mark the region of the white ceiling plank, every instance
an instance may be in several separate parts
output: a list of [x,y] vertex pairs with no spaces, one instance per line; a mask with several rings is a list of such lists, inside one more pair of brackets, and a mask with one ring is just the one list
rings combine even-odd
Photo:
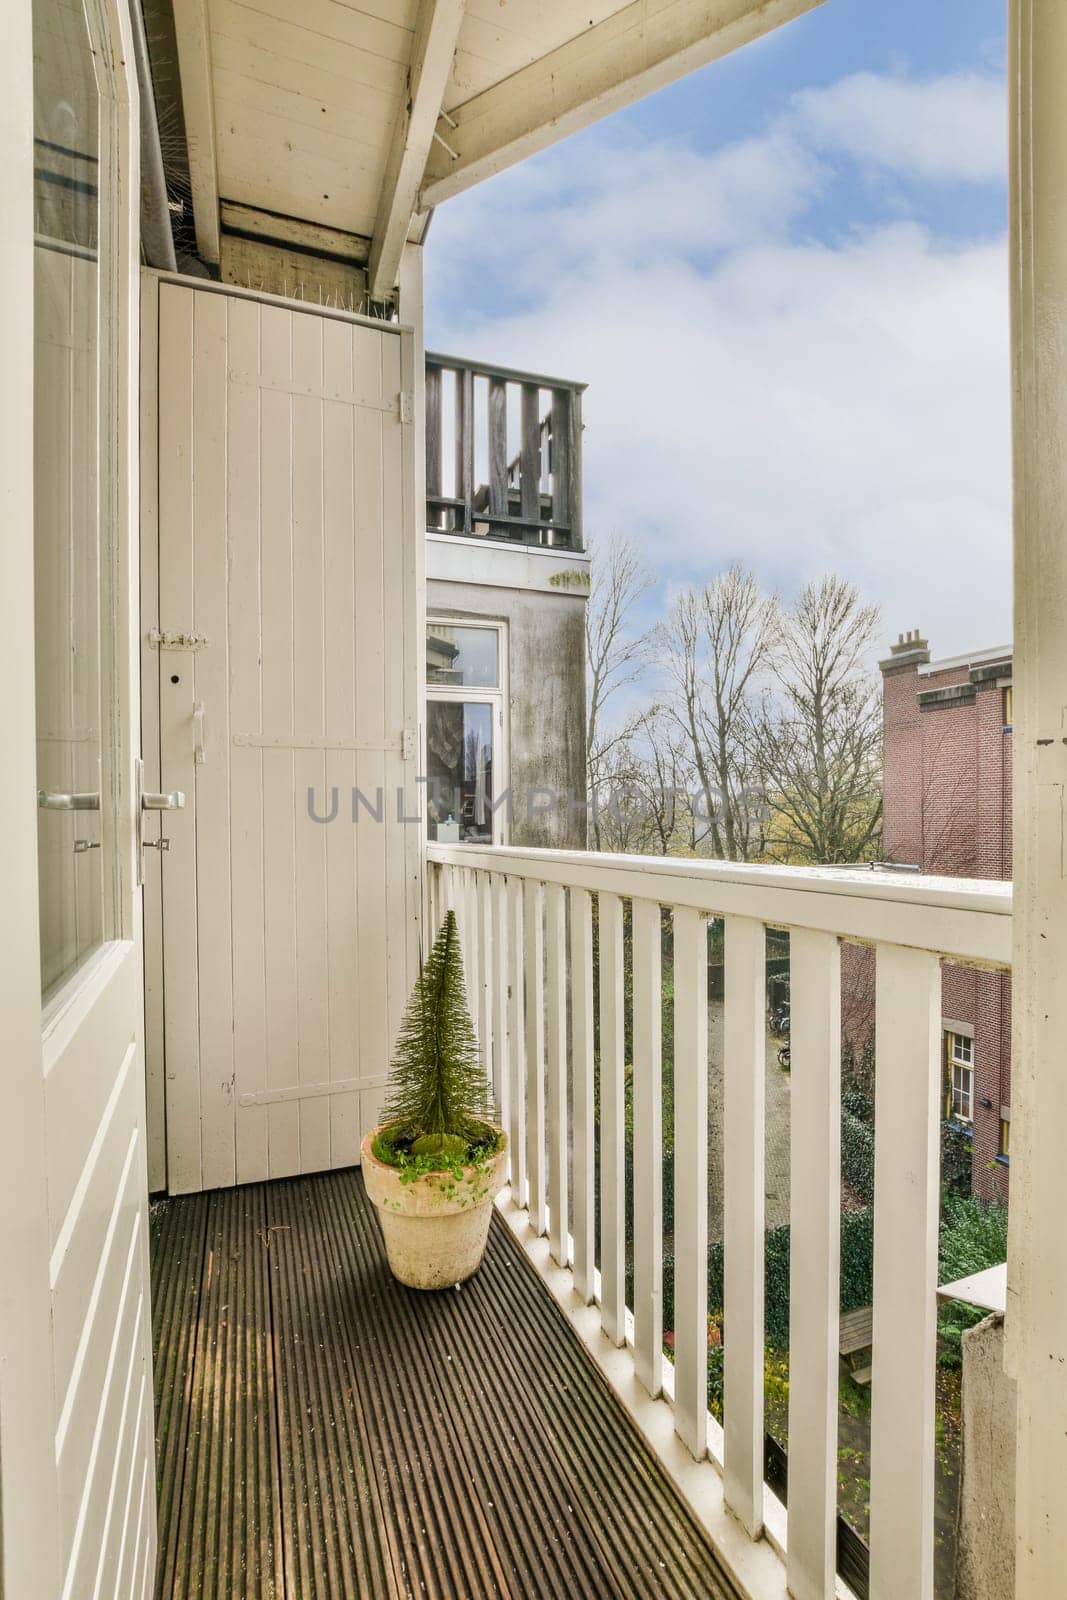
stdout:
[[207,0],[172,0],[186,135],[191,192],[198,254],[206,263],[218,264],[220,252],[220,237],[217,148]]
[[407,105],[402,108],[395,125],[374,231],[369,266],[370,297],[383,300],[395,286],[403,249],[414,212],[452,63],[464,11],[464,0],[423,0],[413,49]]
[[699,68],[823,3],[819,0],[637,0],[466,102],[449,108],[456,125],[448,130],[448,143],[454,153],[432,147],[417,208],[428,209],[543,148]]

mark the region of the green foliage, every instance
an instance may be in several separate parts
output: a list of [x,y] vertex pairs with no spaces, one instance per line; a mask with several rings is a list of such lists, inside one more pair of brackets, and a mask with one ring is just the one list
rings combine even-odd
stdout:
[[385,1125],[372,1144],[373,1153],[380,1160],[397,1169],[402,1184],[408,1184],[430,1173],[450,1174],[457,1181],[465,1178],[471,1167],[479,1169],[487,1166],[499,1148],[500,1139],[496,1129],[486,1126],[483,1137],[474,1143],[462,1138],[429,1136],[429,1146],[422,1140],[413,1140],[398,1124]]
[[448,1169],[464,1151],[485,1143],[492,1114],[491,1097],[466,999],[458,931],[454,913],[450,909],[410,997],[403,1017],[392,1064],[384,1120],[395,1127],[392,1149],[406,1142],[414,1159],[440,1163],[428,1170]]
[[944,1119],[941,1124],[941,1180],[944,1190],[953,1195],[963,1197],[970,1196],[972,1184],[973,1150],[973,1136],[969,1126]]
[[862,1090],[856,1087],[843,1088],[842,1095],[842,1110],[869,1128],[873,1129],[873,1105]]
[[842,1172],[853,1192],[867,1205],[872,1205],[874,1200],[874,1135],[870,1126],[849,1110],[843,1108],[841,1123],[841,1152]]
[[[952,1282],[1003,1262],[1007,1255],[1008,1209],[1004,1202],[984,1202],[976,1197],[943,1191],[939,1254],[939,1282]],[[944,1367],[958,1367],[962,1361],[962,1332],[983,1319],[985,1312],[959,1302],[949,1302],[940,1309],[938,1327],[941,1342],[939,1360]]]
[[[841,1283],[840,1308],[843,1312],[871,1305],[873,1293],[873,1210],[869,1207],[844,1213],[841,1219]],[[765,1334],[768,1344],[779,1349],[789,1348],[789,1264],[790,1230],[787,1224],[767,1231],[764,1238],[765,1258]],[[724,1248],[720,1240],[710,1247],[708,1261],[708,1306],[713,1315],[722,1311],[724,1298]],[[664,1328],[673,1327],[676,1265],[673,1252],[665,1248],[663,1262],[663,1284]]]
[[842,1102],[850,1112],[873,1127],[874,1119],[875,1075],[875,1039],[873,1028],[869,1033],[858,1056],[851,1041],[846,1041],[842,1051],[841,1065],[842,1071]]

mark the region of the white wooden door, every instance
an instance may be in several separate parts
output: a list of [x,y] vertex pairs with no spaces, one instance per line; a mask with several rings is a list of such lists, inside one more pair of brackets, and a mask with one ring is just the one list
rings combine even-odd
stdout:
[[161,880],[167,1187],[180,1192],[355,1164],[363,1132],[375,1121],[398,1019],[416,970],[420,895],[416,768],[419,677],[411,405],[400,398],[413,390],[412,338],[391,325],[296,309],[284,303],[158,280],[158,708],[161,787],[189,794],[187,810],[165,820],[170,849],[158,853]]
[[7,1599],[143,1597],[152,1591],[155,1540],[140,903],[136,866],[137,652],[133,595],[136,453],[129,375],[135,354],[136,252],[136,118],[122,62],[133,59],[125,7],[87,0],[11,0],[0,55],[0,233],[3,237],[3,483],[7,506],[2,580],[5,681],[0,739],[4,754],[4,913],[0,938],[0,1032],[4,1040],[0,1228],[0,1482],[3,1533],[0,1589]]

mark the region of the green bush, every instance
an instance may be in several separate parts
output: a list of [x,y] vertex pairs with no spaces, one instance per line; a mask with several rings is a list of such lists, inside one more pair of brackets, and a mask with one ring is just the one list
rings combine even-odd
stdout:
[[841,1158],[843,1175],[856,1195],[868,1205],[872,1205],[874,1200],[874,1136],[870,1125],[848,1110],[843,1110],[841,1122]]
[[[943,1191],[939,1246],[939,1282],[952,1282],[1003,1262],[1007,1255],[1008,1209],[1004,1202],[985,1202],[976,1197]],[[985,1312],[955,1300],[942,1306],[939,1313],[938,1329],[941,1341],[939,1360],[943,1366],[956,1367],[962,1362],[962,1332],[982,1320]]]
[[[841,1311],[854,1310],[871,1304],[873,1292],[873,1210],[865,1208],[843,1214],[841,1220]],[[765,1336],[768,1344],[781,1349],[787,1348],[789,1340],[789,1264],[790,1230],[788,1225],[782,1225],[765,1233]],[[708,1306],[711,1313],[722,1312],[724,1296],[724,1250],[721,1241],[710,1246],[708,1262]],[[673,1328],[674,1305],[675,1259],[672,1252],[664,1250],[663,1286],[664,1328]]]
[[941,1124],[941,1182],[944,1190],[955,1196],[966,1197],[971,1194],[973,1159],[973,1137],[970,1127],[953,1121],[943,1120]]

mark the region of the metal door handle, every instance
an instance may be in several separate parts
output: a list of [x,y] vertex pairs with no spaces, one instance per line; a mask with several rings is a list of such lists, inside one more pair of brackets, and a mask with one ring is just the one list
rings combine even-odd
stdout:
[[37,796],[39,808],[44,809],[72,811],[100,810],[100,792],[54,792],[39,790]]
[[143,810],[158,811],[185,808],[185,796],[183,791],[177,790],[168,793],[141,792],[141,805]]
[[204,701],[197,701],[194,705],[193,711],[194,733],[194,763],[198,765],[204,763],[206,759],[206,710]]

